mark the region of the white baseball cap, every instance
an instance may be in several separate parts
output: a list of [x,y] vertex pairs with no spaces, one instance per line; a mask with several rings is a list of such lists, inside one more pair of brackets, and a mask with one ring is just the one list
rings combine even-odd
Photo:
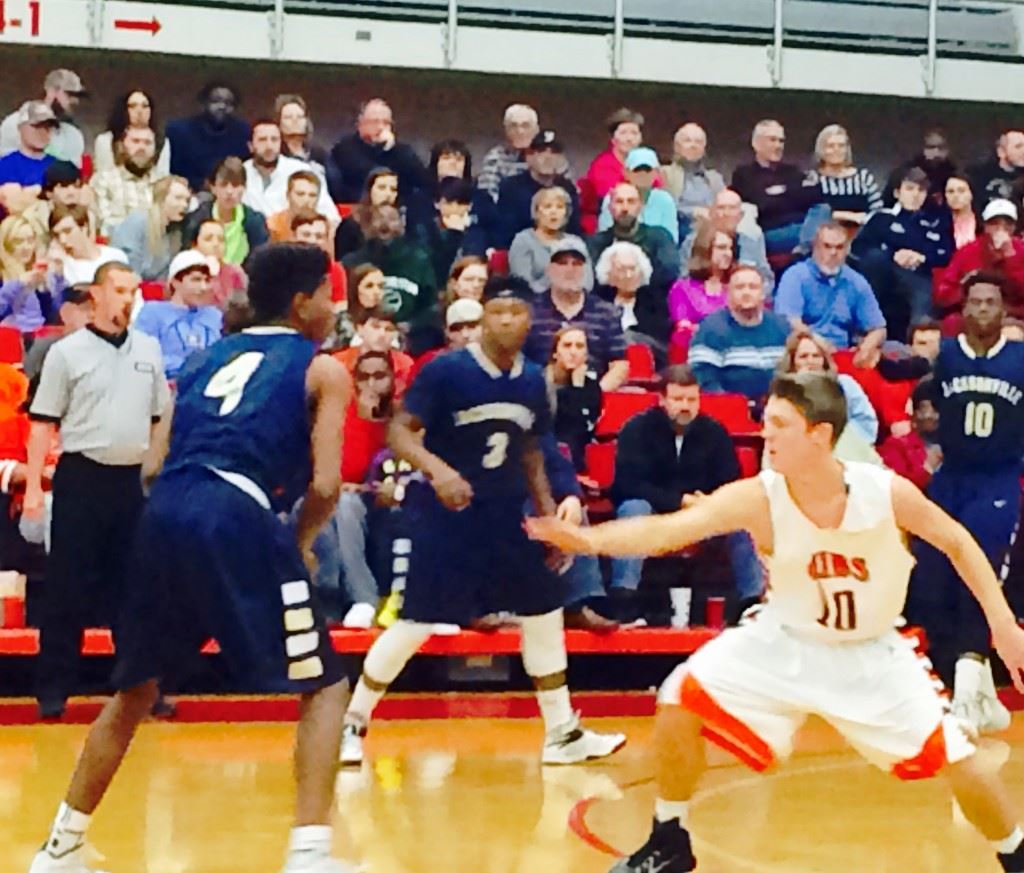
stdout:
[[458,324],[462,324],[479,322],[483,315],[483,307],[478,301],[467,298],[459,298],[449,305],[446,311],[446,326],[450,328]]
[[982,217],[985,222],[997,217],[1006,217],[1016,222],[1018,219],[1018,211],[1016,205],[1007,199],[998,198],[991,201],[984,207]]
[[205,269],[209,272],[209,263],[206,257],[196,249],[180,251],[171,261],[168,272],[168,277],[171,281],[176,278],[182,273],[195,268],[200,267]]

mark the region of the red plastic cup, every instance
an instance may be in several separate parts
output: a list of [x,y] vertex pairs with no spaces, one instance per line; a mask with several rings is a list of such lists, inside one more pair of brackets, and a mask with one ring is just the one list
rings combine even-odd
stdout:
[[705,621],[706,626],[711,628],[720,629],[724,627],[724,614],[725,598],[719,597],[708,597],[706,602]]
[[10,629],[19,629],[25,627],[25,601],[20,598],[9,597],[4,598],[0,601],[2,622],[2,627]]

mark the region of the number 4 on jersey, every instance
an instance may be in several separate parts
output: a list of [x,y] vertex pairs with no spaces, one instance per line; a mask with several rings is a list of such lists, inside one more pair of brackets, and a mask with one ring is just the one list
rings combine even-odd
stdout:
[[242,353],[220,369],[212,376],[204,391],[204,396],[212,398],[222,398],[218,415],[225,416],[236,410],[241,400],[246,385],[265,357],[265,353],[251,351]]

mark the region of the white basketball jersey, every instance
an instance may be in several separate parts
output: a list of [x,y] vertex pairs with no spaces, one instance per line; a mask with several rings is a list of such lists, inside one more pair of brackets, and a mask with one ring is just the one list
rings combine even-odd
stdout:
[[896,524],[892,502],[892,471],[866,463],[848,462],[844,464],[848,495],[844,518],[837,529],[821,529],[811,522],[793,502],[784,476],[768,469],[759,473],[769,501],[773,533],[773,554],[766,559],[769,575],[767,601],[762,610],[801,636],[828,642],[856,641],[875,638],[892,629],[904,608],[913,559]]

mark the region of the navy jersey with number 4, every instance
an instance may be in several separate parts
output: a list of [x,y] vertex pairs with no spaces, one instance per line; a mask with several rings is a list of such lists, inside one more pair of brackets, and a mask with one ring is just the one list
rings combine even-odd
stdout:
[[956,471],[992,471],[1019,466],[1024,448],[1024,343],[1001,340],[984,356],[978,356],[962,336],[943,342],[933,370],[938,388],[939,440],[943,453],[943,467]]
[[550,413],[545,382],[541,369],[519,357],[511,371],[501,371],[476,345],[465,349],[446,353],[429,362],[420,372],[404,396],[404,407],[422,422],[426,430],[425,447],[457,471],[473,487],[474,499],[524,499],[529,492],[522,459],[525,442],[529,436],[538,436],[550,430]]
[[256,484],[279,510],[288,510],[307,488],[311,475],[311,424],[306,393],[306,372],[317,350],[316,345],[292,329],[259,326],[225,338],[205,350],[192,355],[179,374],[169,453],[163,469],[169,473],[188,466],[204,466],[244,476]]

